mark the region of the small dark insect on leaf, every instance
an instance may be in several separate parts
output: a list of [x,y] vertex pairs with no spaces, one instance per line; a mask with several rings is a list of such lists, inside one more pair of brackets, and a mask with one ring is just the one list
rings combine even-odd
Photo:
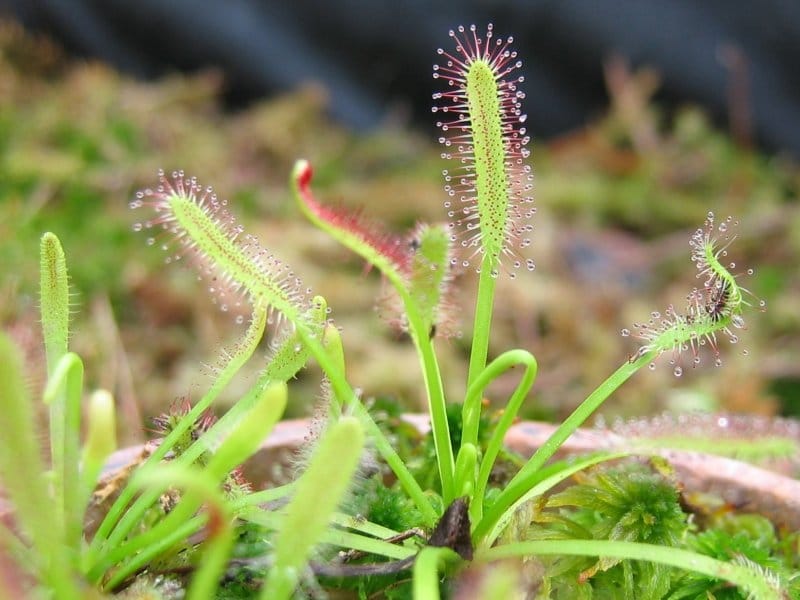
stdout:
[[454,500],[444,513],[430,537],[428,545],[436,547],[447,547],[452,549],[464,559],[470,561],[473,557],[473,548],[470,533],[471,526],[468,511],[468,498],[465,496]]
[[714,322],[720,321],[726,314],[727,307],[731,292],[729,281],[723,280],[719,287],[714,290],[706,306],[706,311]]

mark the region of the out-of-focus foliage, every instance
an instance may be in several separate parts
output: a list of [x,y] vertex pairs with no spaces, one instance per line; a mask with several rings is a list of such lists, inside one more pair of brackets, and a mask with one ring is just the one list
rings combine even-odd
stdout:
[[[346,340],[351,380],[368,394],[397,394],[411,410],[424,406],[418,380],[395,381],[396,372],[417,373],[416,358],[409,342],[363,316],[381,293],[380,278],[301,219],[288,197],[287,177],[295,158],[304,157],[315,163],[320,196],[364,209],[402,231],[419,220],[443,220],[440,158],[431,131],[415,134],[398,122],[359,137],[326,120],[324,91],[313,87],[226,113],[219,98],[225,84],[216,73],[169,77],[154,83],[135,82],[101,65],[66,59],[50,42],[25,36],[15,25],[0,25],[0,321],[33,355],[36,351],[36,251],[41,231],[56,231],[72,260],[72,282],[82,308],[72,345],[87,363],[88,386],[114,390],[130,428],[120,434],[122,443],[136,440],[145,416],[160,413],[176,396],[197,397],[209,382],[193,380],[195,361],[214,362],[208,349],[220,346],[234,325],[231,316],[221,314],[196,287],[191,272],[160,268],[158,253],[145,252],[126,205],[133,191],[154,178],[155,170],[180,168],[214,185],[266,246],[277,250],[330,305]],[[650,97],[657,84],[649,72],[631,74],[617,61],[607,69],[612,105],[607,115],[578,132],[534,149],[535,196],[539,209],[531,252],[537,271],[499,284],[494,348],[518,346],[534,351],[541,365],[535,406],[528,407],[528,416],[563,416],[634,349],[617,332],[672,302],[681,303],[687,287],[697,284],[688,261],[688,235],[709,209],[741,220],[736,270],[757,269],[744,285],[769,304],[767,314],[753,316],[738,345],[725,350],[723,368],[703,367],[676,380],[668,367],[635,377],[604,409],[608,415],[639,415],[669,408],[800,414],[800,317],[798,312],[800,240],[800,171],[786,159],[754,152],[710,125],[700,110],[690,107],[670,116],[661,115]],[[440,343],[446,388],[456,394],[466,350],[461,340]],[[316,398],[316,375],[291,399],[298,413]],[[537,110],[535,93],[530,94],[528,111]],[[460,326],[466,331],[472,324],[466,315]]]

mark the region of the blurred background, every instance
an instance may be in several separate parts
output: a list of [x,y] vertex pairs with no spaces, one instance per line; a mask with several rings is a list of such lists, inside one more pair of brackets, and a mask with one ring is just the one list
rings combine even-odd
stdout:
[[[244,329],[214,306],[191,271],[163,264],[165,257],[130,229],[135,218],[126,207],[135,190],[155,183],[157,169],[183,168],[226,197],[249,231],[291,266],[313,290],[326,296],[344,335],[351,381],[369,396],[393,397],[414,411],[425,406],[417,364],[409,341],[383,324],[371,309],[382,292],[380,277],[303,221],[288,195],[287,176],[297,157],[312,160],[319,199],[358,208],[401,233],[419,221],[443,221],[442,167],[430,106],[437,47],[452,47],[447,31],[460,24],[493,22],[497,37],[512,35],[523,66],[537,206],[533,255],[537,271],[501,282],[491,352],[522,346],[537,355],[541,372],[525,416],[552,419],[563,417],[637,348],[618,331],[673,303],[679,306],[696,281],[687,241],[709,210],[740,219],[739,238],[729,252],[741,272],[756,269],[743,285],[768,303],[767,313],[752,310],[737,346],[724,342],[722,368],[710,359],[676,379],[667,363],[633,377],[602,410],[606,419],[694,410],[800,415],[800,209],[798,205],[800,141],[800,4],[776,0],[762,2],[622,1],[403,3],[254,2],[0,0],[0,321],[28,352],[33,383],[42,380],[36,292],[38,236],[48,229],[59,235],[67,253],[75,294],[72,347],[86,359],[88,387],[108,387],[119,400],[124,443],[146,437],[149,419],[178,398],[200,398],[223,346],[233,344]],[[450,398],[462,395],[474,290],[472,273],[457,273],[456,298],[462,336],[437,341]],[[291,415],[306,415],[318,397],[319,374],[311,368],[293,386]],[[254,362],[225,398],[234,401],[260,367]],[[489,396],[502,401],[516,382],[499,381]]]

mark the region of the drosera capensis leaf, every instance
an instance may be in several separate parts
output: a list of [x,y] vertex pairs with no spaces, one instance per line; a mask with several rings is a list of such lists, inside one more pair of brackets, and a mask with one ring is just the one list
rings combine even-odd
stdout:
[[49,410],[49,433],[53,480],[54,507],[57,522],[64,525],[63,543],[77,551],[80,541],[81,524],[80,519],[79,444],[83,382],[83,363],[77,355],[68,353],[69,323],[69,281],[65,254],[59,239],[55,234],[48,232],[43,235],[40,242],[40,313],[47,360],[48,380],[43,399]]
[[317,543],[332,519],[333,513],[343,496],[358,465],[364,445],[364,431],[359,420],[352,417],[343,417],[329,427],[314,450],[307,467],[296,484],[293,497],[287,506],[275,544],[275,561],[269,572],[260,597],[279,600],[291,597],[307,563],[313,546]]
[[514,73],[522,66],[511,46],[513,38],[494,40],[493,26],[489,24],[484,37],[478,36],[476,25],[449,31],[456,45],[455,53],[437,50],[444,62],[434,66],[433,79],[446,81],[447,90],[433,93],[433,112],[444,114],[446,119],[436,122],[443,134],[438,140],[446,147],[441,158],[457,162],[457,168],[443,171],[448,199],[445,203],[450,221],[453,243],[460,240],[461,266],[474,265],[480,274],[475,311],[467,386],[472,385],[486,364],[497,275],[504,269],[513,279],[518,268],[524,264],[530,272],[535,268],[534,262],[520,254],[530,245],[531,219],[534,215],[531,168],[525,161],[530,156],[526,146],[529,140],[524,124],[526,117],[520,108],[524,93],[517,87],[525,78]]
[[[751,303],[744,298],[749,292],[738,284],[739,276],[732,273],[730,269],[736,268],[735,262],[725,265],[721,261],[728,255],[728,248],[736,237],[734,229],[739,223],[729,216],[717,225],[714,212],[709,212],[703,226],[697,229],[690,239],[691,259],[698,271],[697,277],[705,280],[701,287],[693,289],[687,296],[686,311],[680,312],[672,304],[662,313],[654,310],[648,322],[634,324],[633,335],[644,342],[632,357],[631,361],[650,352],[656,353],[649,365],[654,370],[656,359],[664,353],[670,353],[669,363],[676,377],[680,377],[684,372],[683,353],[691,353],[691,366],[695,367],[701,363],[701,347],[706,346],[711,349],[716,367],[723,365],[718,336],[723,336],[733,345],[740,340],[735,330],[746,328],[742,312]],[[622,329],[623,338],[632,335],[631,330]],[[765,310],[765,301],[758,301],[759,309]],[[752,269],[748,269],[747,274],[752,276]]]
[[[281,264],[251,236],[245,234],[225,207],[227,202],[218,199],[210,188],[202,188],[195,178],[188,178],[180,171],[175,171],[169,179],[160,171],[158,188],[141,190],[130,204],[131,209],[149,208],[155,213],[153,217],[135,224],[134,230],[158,229],[163,237],[173,237],[179,245],[178,253],[168,256],[168,263],[186,256],[202,267],[201,271],[214,282],[213,289],[223,301],[223,308],[237,307],[243,297],[253,304],[253,319],[243,342],[248,351],[238,350],[221,372],[210,391],[192,410],[195,417],[206,408],[250,355],[258,342],[251,333],[255,322],[264,320],[266,310],[276,310],[293,325],[300,339],[325,373],[338,402],[352,406],[354,411],[362,420],[377,449],[428,520],[435,519],[435,513],[421,488],[363,406],[358,403],[355,393],[326,352],[322,342],[307,322],[314,306],[305,300],[310,291],[300,291],[299,279],[285,266]],[[428,356],[426,374],[441,399],[438,405],[444,406],[441,382],[430,346],[422,351]],[[140,516],[129,512],[106,543],[118,543]],[[452,483],[452,451],[443,464],[451,466],[443,478],[445,484]],[[119,498],[109,514],[122,510],[123,504]],[[92,577],[102,576],[100,568],[92,569]],[[172,431],[158,451],[168,442],[174,442]],[[101,526],[97,534],[108,535],[108,531]],[[154,453],[150,460],[159,460],[163,455]],[[162,246],[169,251],[171,245],[168,239]],[[156,244],[154,236],[147,239],[149,244]],[[138,510],[146,507],[137,501]],[[151,497],[146,494],[148,502],[152,503]]]
[[[410,236],[413,253],[409,265],[407,280],[409,293],[415,300],[419,308],[420,316],[430,336],[449,337],[456,333],[452,322],[453,304],[450,295],[452,284],[452,255],[449,235],[444,227],[419,224]],[[408,323],[403,313],[398,320],[399,329],[408,332]]]
[[[526,120],[519,103],[526,95],[517,87],[525,78],[514,73],[523,66],[511,46],[514,38],[494,39],[493,25],[489,24],[483,37],[478,36],[476,25],[449,31],[456,47],[455,54],[439,48],[443,63],[435,65],[433,77],[446,83],[447,89],[433,94],[434,112],[444,114],[446,119],[436,122],[443,134],[439,141],[446,147],[442,158],[458,162],[458,168],[444,171],[447,192],[451,199],[446,202],[454,240],[459,239],[464,252],[463,265],[470,265],[478,255],[477,267],[496,273],[502,259],[511,259],[511,267],[518,268],[524,263],[518,251],[530,245],[531,218],[534,214],[531,169],[525,162],[529,155],[526,146],[529,140],[524,124]],[[534,268],[533,262],[529,260],[524,262],[530,271]]]
[[312,165],[307,160],[300,160],[295,163],[292,173],[291,181],[295,199],[300,209],[309,220],[343,245],[363,258],[371,265],[378,269],[397,286],[402,284],[413,253],[412,249],[403,237],[390,234],[381,230],[378,225],[367,220],[361,212],[354,212],[341,207],[330,207],[316,200],[310,186],[313,175]]
[[69,282],[65,254],[58,237],[50,231],[41,236],[40,247],[40,309],[43,335],[47,360],[48,374],[52,374],[58,361],[68,351],[69,327]]
[[240,308],[243,299],[272,308],[296,325],[306,317],[308,290],[303,289],[300,279],[283,263],[266,250],[253,235],[243,233],[244,229],[227,209],[227,201],[218,198],[210,187],[203,187],[194,177],[186,177],[182,171],[174,171],[169,178],[160,170],[159,185],[154,189],[148,188],[138,192],[129,205],[134,209],[148,208],[153,211],[153,216],[134,224],[134,230],[154,230],[162,235],[151,235],[147,240],[149,245],[160,242],[164,250],[169,250],[177,244],[177,251],[166,258],[169,262],[188,257],[197,265],[200,272],[209,282],[209,290],[218,300],[223,311]]
[[291,185],[296,200],[302,211],[312,222],[379,270],[391,283],[403,302],[408,331],[417,348],[428,398],[428,405],[443,495],[447,502],[455,498],[454,483],[454,459],[447,422],[444,391],[439,367],[430,338],[431,326],[424,321],[423,312],[408,286],[408,272],[414,252],[413,245],[396,238],[379,236],[376,240],[358,219],[332,212],[315,200],[310,188],[313,171],[308,161],[302,160],[296,162],[291,175]]

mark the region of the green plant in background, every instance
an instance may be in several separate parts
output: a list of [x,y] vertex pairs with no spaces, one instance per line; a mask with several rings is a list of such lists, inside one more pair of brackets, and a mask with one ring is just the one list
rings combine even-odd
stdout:
[[[108,397],[101,394],[93,404],[84,463],[79,464],[80,359],[67,352],[67,290],[63,254],[43,242],[42,309],[50,379],[44,396],[51,406],[52,492],[59,526],[48,530],[35,506],[49,496],[43,479],[25,489],[20,473],[43,473],[37,457],[29,406],[10,347],[3,395],[16,399],[7,424],[19,432],[23,458],[16,466],[8,449],[1,454],[4,481],[18,510],[21,529],[45,560],[31,562],[35,576],[60,597],[78,597],[78,576],[104,590],[119,590],[145,569],[167,573],[186,558],[192,572],[189,597],[212,597],[228,562],[239,526],[255,526],[271,546],[258,566],[263,598],[289,598],[312,574],[321,577],[394,575],[413,567],[413,595],[419,598],[438,598],[440,573],[511,557],[553,557],[545,581],[553,594],[570,594],[580,573],[580,593],[591,594],[590,579],[601,589],[652,598],[706,591],[724,581],[757,598],[779,598],[787,588],[782,575],[787,567],[755,552],[717,550],[747,546],[712,533],[686,544],[688,527],[673,485],[648,469],[627,466],[578,475],[590,467],[651,449],[608,451],[565,462],[549,462],[561,445],[627,379],[666,352],[677,376],[687,352],[694,367],[704,346],[710,348],[718,365],[723,335],[735,344],[749,296],[724,260],[735,223],[729,217],[718,224],[712,213],[691,238],[691,251],[701,284],[688,294],[684,312],[671,307],[634,329],[644,344],[564,421],[546,443],[501,485],[493,483],[505,436],[534,384],[539,366],[528,351],[514,348],[488,360],[496,278],[534,264],[523,257],[532,228],[531,181],[517,57],[509,39],[495,39],[491,25],[482,38],[474,27],[451,32],[456,52],[438,51],[444,62],[433,73],[447,88],[435,94],[445,157],[458,163],[445,173],[449,227],[419,226],[406,237],[382,232],[362,216],[317,202],[311,191],[312,168],[307,161],[298,161],[290,179],[298,206],[310,220],[380,271],[396,292],[403,313],[395,320],[416,346],[428,401],[435,467],[433,476],[424,475],[399,453],[347,379],[342,341],[322,297],[313,297],[291,270],[242,230],[214,192],[180,171],[159,175],[159,186],[139,192],[130,207],[148,213],[133,228],[148,232],[147,243],[169,250],[168,261],[188,260],[197,267],[222,311],[250,310],[249,325],[206,394],[191,409],[169,421],[165,437],[118,496],[91,539],[82,540],[82,510],[111,446],[91,423],[108,422]],[[230,472],[254,451],[284,411],[287,383],[312,357],[325,373],[326,409],[320,435],[297,482],[253,493],[230,483]],[[450,416],[434,342],[445,329],[443,312],[453,267],[475,265],[479,275],[467,389],[457,420]],[[413,504],[414,527],[428,532],[425,544],[377,522],[337,512],[349,490],[357,496],[365,446],[376,451],[397,479],[387,505]],[[284,322],[258,380],[222,418],[200,427],[201,417],[254,352],[269,323]],[[482,401],[483,392],[498,376],[519,367],[521,376],[499,419],[487,421]],[[319,546],[323,543],[374,558],[365,564],[336,564]],[[22,539],[3,529],[22,560],[30,554]],[[547,498],[552,488],[576,475],[580,483]],[[168,510],[157,511],[165,496],[175,496]],[[206,542],[197,545],[186,540],[203,531]]]

